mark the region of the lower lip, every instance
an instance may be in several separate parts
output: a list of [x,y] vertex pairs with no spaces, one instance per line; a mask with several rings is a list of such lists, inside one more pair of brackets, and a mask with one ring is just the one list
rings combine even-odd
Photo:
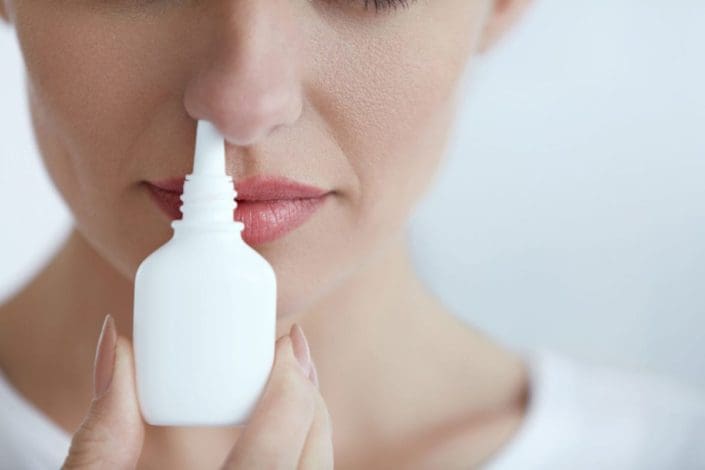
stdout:
[[[296,229],[307,221],[321,206],[325,201],[327,194],[318,197],[295,199],[286,199],[255,201],[237,201],[237,206],[234,212],[234,220],[243,222],[244,226],[242,233],[243,240],[250,245],[259,245],[273,241]],[[180,209],[181,204],[180,193],[164,190],[153,185],[146,184],[153,199],[157,204],[172,220],[181,219],[182,215]]]

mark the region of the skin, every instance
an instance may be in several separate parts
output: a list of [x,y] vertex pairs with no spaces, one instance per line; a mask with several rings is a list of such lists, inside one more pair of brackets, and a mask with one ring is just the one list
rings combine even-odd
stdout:
[[[82,423],[92,396],[92,368],[96,341],[105,313],[111,313],[124,340],[132,335],[132,281],[139,262],[171,236],[169,220],[152,202],[143,182],[190,173],[197,118],[212,121],[227,139],[227,168],[236,180],[255,175],[284,176],[333,191],[325,205],[305,224],[281,239],[254,247],[273,265],[278,279],[277,336],[282,338],[296,321],[306,332],[326,409],[332,419],[335,468],[451,468],[484,462],[509,441],[522,421],[526,407],[527,373],[521,358],[457,319],[421,284],[411,264],[403,230],[411,210],[431,184],[443,156],[454,114],[460,76],[476,56],[491,48],[525,11],[530,0],[420,0],[379,14],[363,8],[364,0],[174,1],[0,0],[0,15],[15,29],[25,62],[27,90],[35,136],[48,173],[75,217],[75,229],[43,270],[0,309],[0,366],[19,391],[71,435]],[[165,428],[145,426],[139,468],[199,468],[219,466],[241,434],[242,428]]]

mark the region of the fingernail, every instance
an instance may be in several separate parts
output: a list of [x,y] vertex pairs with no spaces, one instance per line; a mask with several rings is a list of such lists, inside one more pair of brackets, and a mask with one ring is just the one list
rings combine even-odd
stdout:
[[311,366],[311,359],[309,345],[302,330],[298,324],[294,323],[291,328],[289,333],[292,341],[292,346],[294,354],[302,368],[304,372],[304,374],[308,376]]
[[113,317],[108,313],[104,320],[98,342],[94,364],[94,398],[97,399],[101,398],[108,388],[112,380],[115,356],[115,348],[117,337],[116,330]]
[[311,368],[309,376],[309,379],[314,383],[317,388],[320,388],[317,374],[317,370],[315,364],[315,363],[311,357],[310,364],[311,362]]

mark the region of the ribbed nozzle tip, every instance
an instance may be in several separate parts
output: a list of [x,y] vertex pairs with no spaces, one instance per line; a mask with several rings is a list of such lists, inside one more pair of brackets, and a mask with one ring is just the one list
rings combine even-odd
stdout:
[[213,124],[205,120],[199,120],[197,124],[196,144],[195,148],[193,170],[193,175],[226,175],[225,168],[225,147],[224,138]]

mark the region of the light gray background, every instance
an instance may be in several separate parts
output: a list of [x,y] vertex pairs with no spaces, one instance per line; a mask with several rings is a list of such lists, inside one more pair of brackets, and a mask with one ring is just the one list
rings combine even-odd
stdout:
[[[588,2],[541,0],[523,24],[502,46],[471,69],[446,163],[438,175],[436,187],[421,204],[410,227],[415,257],[423,277],[456,313],[510,346],[544,345],[593,361],[658,372],[705,388],[705,120],[705,2],[698,0],[607,0]],[[69,214],[42,169],[32,137],[24,97],[21,58],[11,29],[0,28],[0,284],[0,297],[6,296],[39,267],[68,227]]]

